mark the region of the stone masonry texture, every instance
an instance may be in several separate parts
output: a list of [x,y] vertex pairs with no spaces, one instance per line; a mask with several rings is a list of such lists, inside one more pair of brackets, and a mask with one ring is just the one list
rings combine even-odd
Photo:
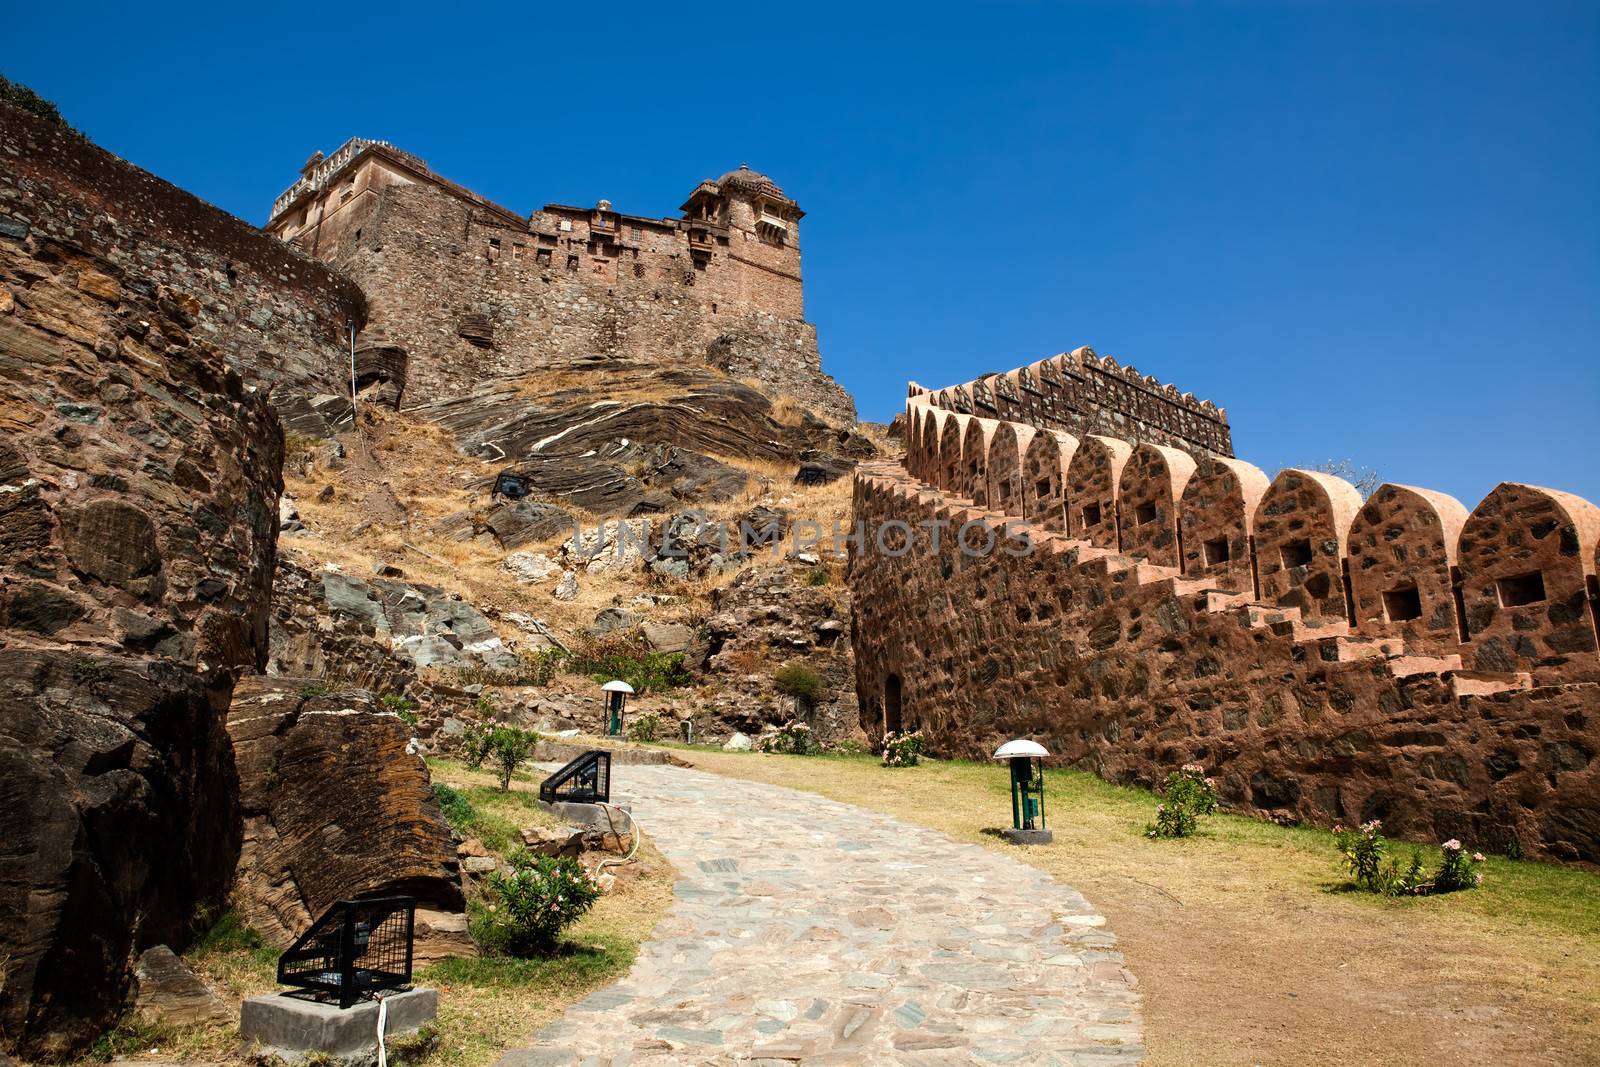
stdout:
[[798,207],[771,179],[744,167],[698,185],[676,219],[620,214],[605,200],[590,208],[551,204],[526,216],[501,207],[436,174],[417,157],[381,143],[353,140],[325,160],[315,155],[302,178],[277,204],[267,230],[340,270],[362,287],[373,305],[369,337],[407,352],[406,388],[432,399],[460,396],[489,379],[511,378],[592,361],[708,365],[757,382],[765,393],[793,398],[803,408],[838,426],[854,421],[853,401],[821,368],[815,328],[803,318]]
[[[184,944],[197,909],[223,895],[239,848],[234,768],[224,724],[236,674],[264,665],[283,447],[279,420],[262,391],[247,385],[230,365],[247,357],[317,360],[321,320],[360,307],[359,295],[323,269],[59,128],[0,104],[0,431],[0,868],[0,944],[9,960],[0,1002],[0,1044],[29,1057],[70,1054],[112,1021],[127,1002],[134,958],[148,946]],[[279,341],[263,341],[255,313],[281,317]]]
[[[983,758],[1012,736],[1035,737],[1060,760],[1116,781],[1152,785],[1185,761],[1202,763],[1217,780],[1226,806],[1283,822],[1348,823],[1379,817],[1398,836],[1437,841],[1456,836],[1476,847],[1600,864],[1600,659],[1596,607],[1600,509],[1565,493],[1504,483],[1470,512],[1443,493],[1384,485],[1365,504],[1348,482],[1317,472],[1286,470],[1273,480],[1247,463],[1205,451],[1090,435],[1023,451],[1021,478],[1008,471],[1018,451],[993,421],[938,406],[932,394],[914,389],[908,409],[905,464],[874,462],[858,469],[854,508],[869,531],[897,519],[916,532],[907,553],[855,550],[850,569],[861,727],[874,739],[891,729],[922,728],[937,754]],[[1032,517],[1033,553],[970,555],[959,550],[956,530],[979,519],[995,526]],[[984,500],[1004,499],[1005,510],[979,504],[975,471],[984,471]]]

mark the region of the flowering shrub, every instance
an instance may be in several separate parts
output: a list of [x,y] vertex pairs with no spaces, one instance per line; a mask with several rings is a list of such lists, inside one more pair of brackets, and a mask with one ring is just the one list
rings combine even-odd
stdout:
[[891,731],[885,735],[882,756],[882,765],[886,767],[909,767],[918,765],[923,746],[923,734],[919,731],[899,732]]
[[799,722],[790,722],[775,732],[763,735],[757,744],[760,752],[802,755],[808,755],[816,751],[818,746],[809,726]]
[[1213,780],[1205,776],[1202,765],[1190,763],[1169,774],[1161,790],[1164,799],[1156,809],[1156,822],[1147,826],[1146,836],[1153,838],[1175,838],[1191,836],[1197,829],[1199,816],[1212,814],[1216,811],[1217,797]]
[[600,894],[598,883],[573,857],[531,857],[519,853],[510,872],[493,872],[486,881],[491,900],[475,931],[481,943],[493,953],[517,957],[548,953],[556,944],[562,930],[589,910]]
[[1366,891],[1388,896],[1419,895],[1448,892],[1475,887],[1482,883],[1482,874],[1473,868],[1484,862],[1484,855],[1476,852],[1468,856],[1458,839],[1447,840],[1441,847],[1441,864],[1431,879],[1427,877],[1421,852],[1413,848],[1408,865],[1402,870],[1397,859],[1388,856],[1388,842],[1381,836],[1381,820],[1371,820],[1353,831],[1335,826],[1336,844],[1341,854],[1342,862],[1354,885]]

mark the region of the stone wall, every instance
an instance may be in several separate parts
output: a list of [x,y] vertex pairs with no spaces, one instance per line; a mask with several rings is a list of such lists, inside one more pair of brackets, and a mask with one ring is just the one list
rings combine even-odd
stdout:
[[1099,357],[1087,346],[1004,373],[986,375],[970,382],[930,391],[912,382],[910,395],[938,408],[989,419],[1008,421],[1042,429],[1057,429],[1080,435],[1095,434],[1232,456],[1232,443],[1225,410],[1139,372],[1133,365],[1123,366],[1111,357]]
[[328,419],[348,419],[348,404],[332,402],[349,394],[349,330],[364,325],[367,305],[357,285],[282,242],[264,238],[259,230],[101,149],[73,131],[0,104],[0,237],[30,234],[79,247],[100,261],[98,284],[114,309],[119,299],[152,303],[162,312],[164,332],[149,339],[149,346],[201,344],[214,348],[247,383],[267,388],[290,429],[326,434]]
[[[1063,760],[1115,781],[1151,784],[1185,761],[1201,762],[1219,780],[1227,805],[1284,821],[1347,822],[1379,817],[1397,834],[1600,864],[1600,650],[1596,610],[1600,509],[1567,493],[1504,483],[1470,512],[1443,493],[1386,485],[1364,503],[1347,482],[1314,472],[1287,470],[1273,479],[1240,460],[1064,432],[1038,449],[1009,445],[999,423],[937,408],[924,393],[909,405],[906,465],[871,464],[858,472],[855,509],[870,528],[893,518],[911,523],[918,535],[904,556],[857,551],[851,568],[858,694],[864,727],[873,737],[899,725],[922,727],[939,753],[982,758],[1010,736],[1035,736]],[[967,556],[949,532],[979,517],[995,525],[1020,516],[1032,518],[1033,554]],[[950,523],[936,552],[924,524]],[[976,504],[979,499],[1007,501],[1004,512]]]
[[[310,313],[316,283],[358,300],[324,271],[177,192],[55,127],[0,105],[0,334],[0,842],[0,956],[7,970],[0,994],[0,1047],[32,1057],[64,1054],[80,1048],[123,1009],[136,953],[155,944],[183,945],[198,909],[225,893],[239,847],[235,772],[223,724],[237,672],[264,663],[283,445],[279,421],[267,401],[229,365],[269,342],[249,317],[265,307],[285,329],[282,353],[315,354],[309,317],[298,340],[292,316]],[[217,243],[209,253],[184,236],[190,229]],[[276,277],[300,269],[302,290]]]
[[722,222],[648,217],[553,205],[523,217],[436,175],[418,159],[384,146],[369,146],[275,215],[268,229],[354,278],[372,301],[372,327],[409,354],[408,378],[416,394],[436,398],[463,395],[489,378],[516,377],[595,359],[711,365],[759,382],[837,424],[854,421],[849,395],[822,370],[814,326],[803,320],[797,216],[781,244],[763,239],[751,196],[736,191],[733,176],[701,186],[724,207]]

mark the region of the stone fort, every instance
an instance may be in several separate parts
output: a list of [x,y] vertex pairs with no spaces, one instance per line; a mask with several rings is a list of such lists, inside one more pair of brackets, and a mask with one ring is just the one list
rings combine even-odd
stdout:
[[[1508,481],[1470,510],[1443,492],[1388,483],[1364,501],[1352,484],[1323,472],[1290,469],[1273,476],[1232,456],[1225,411],[1083,349],[937,391],[910,385],[903,461],[863,465],[855,483],[855,512],[872,530],[893,519],[908,524],[911,542],[900,555],[857,548],[850,567],[859,706],[868,736],[920,727],[938,752],[981,759],[1008,737],[1035,736],[1060,758],[1112,781],[1152,785],[1184,762],[1203,763],[1230,807],[1287,822],[1339,823],[1381,818],[1393,834],[1437,841],[1456,836],[1502,851],[1600,863],[1600,508],[1566,493]],[[963,553],[953,532],[975,519],[994,525],[1025,519],[1036,547],[1030,555]]]
[[297,181],[275,201],[266,230],[352,278],[368,296],[369,319],[357,342],[358,372],[364,381],[381,377],[433,399],[460,395],[484,381],[602,360],[666,365],[683,361],[708,364],[794,399],[836,424],[853,422],[854,406],[848,394],[821,370],[815,326],[805,321],[800,246],[801,207],[770,178],[745,166],[694,186],[676,218],[621,213],[606,199],[589,208],[551,203],[526,215],[502,207],[433,172],[422,159],[383,142],[356,138],[326,157],[314,153]]

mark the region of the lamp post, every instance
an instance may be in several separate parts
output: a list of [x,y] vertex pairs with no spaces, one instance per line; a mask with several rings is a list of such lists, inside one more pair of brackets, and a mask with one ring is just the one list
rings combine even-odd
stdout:
[[607,708],[604,729],[605,736],[622,737],[625,708],[627,696],[634,693],[634,689],[626,682],[619,680],[605,682],[601,689],[607,694]]
[[1053,835],[1047,827],[1044,810],[1044,784],[1042,758],[1049,755],[1044,747],[1031,740],[1015,739],[1000,746],[992,758],[1007,761],[1009,766],[1013,820],[1013,827],[1003,833],[1013,844],[1045,844],[1053,841]]

